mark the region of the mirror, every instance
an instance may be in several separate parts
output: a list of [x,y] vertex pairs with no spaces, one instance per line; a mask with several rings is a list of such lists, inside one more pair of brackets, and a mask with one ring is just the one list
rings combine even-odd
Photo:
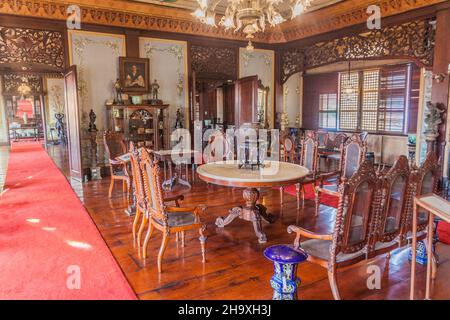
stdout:
[[258,80],[257,99],[257,122],[260,123],[261,127],[266,128],[268,127],[268,121],[267,117],[268,103],[269,87],[264,87],[264,86],[261,81],[262,80]]

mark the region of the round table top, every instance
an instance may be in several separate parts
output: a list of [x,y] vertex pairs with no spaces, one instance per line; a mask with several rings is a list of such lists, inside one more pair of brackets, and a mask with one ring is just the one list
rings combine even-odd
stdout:
[[251,187],[249,188],[284,186],[292,185],[299,182],[307,176],[311,172],[306,168],[296,164],[286,162],[270,161],[265,161],[265,167],[258,169],[238,169],[238,161],[232,160],[229,161],[220,161],[202,165],[197,168],[197,172],[200,178],[206,182],[218,185],[238,187]]

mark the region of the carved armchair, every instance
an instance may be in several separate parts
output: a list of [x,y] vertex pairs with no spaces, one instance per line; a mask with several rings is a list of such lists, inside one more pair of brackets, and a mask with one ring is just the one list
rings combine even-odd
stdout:
[[408,198],[410,175],[408,160],[405,156],[401,156],[394,164],[386,174],[380,177],[382,196],[377,203],[377,209],[371,224],[371,237],[369,253],[370,258],[384,253],[388,253],[392,250],[400,246],[400,241],[402,228],[402,224],[406,217],[408,204]]
[[[412,228],[413,202],[414,197],[430,193],[437,193],[440,176],[440,166],[435,153],[429,152],[427,155],[425,160],[421,166],[412,170],[409,182],[408,202],[407,212],[402,223],[401,238],[402,245],[406,244],[410,240]],[[420,233],[424,233],[428,225],[428,212],[422,210],[418,212],[418,229],[419,240],[425,236]]]
[[[280,156],[280,161],[295,163],[296,161],[295,141],[293,137],[287,133],[283,133],[280,137],[280,148],[279,152]],[[296,184],[297,202],[297,206],[299,209],[300,189],[300,184]],[[280,204],[282,205],[284,201],[284,187],[279,187],[280,195]]]
[[[315,190],[316,198],[315,196],[316,206],[316,216],[318,215],[320,203],[320,194],[323,193],[337,197],[339,196],[338,189],[339,184],[341,183],[343,178],[348,179],[357,171],[360,164],[364,161],[367,148],[365,144],[361,139],[359,134],[354,134],[346,140],[341,147],[341,152],[339,164],[339,170],[321,175],[319,180],[320,184]],[[323,185],[323,182],[332,178],[335,178],[335,183],[330,185]]]
[[[380,192],[379,181],[372,164],[365,160],[354,175],[349,179],[344,178],[342,183],[339,187],[339,203],[334,228],[332,234],[317,234],[297,226],[290,225],[287,232],[296,234],[294,245],[297,248],[301,248],[307,252],[309,261],[316,264],[320,265],[328,270],[328,276],[333,296],[336,300],[340,300],[340,296],[337,284],[337,270],[357,263],[366,259],[370,238],[370,223],[378,196]],[[299,242],[303,236],[308,241]]]
[[127,167],[128,166],[127,161],[121,160],[117,158],[127,154],[127,151],[125,143],[123,134],[107,131],[105,131],[103,135],[103,141],[106,152],[107,152],[110,165],[110,169],[111,181],[108,195],[111,199],[115,181],[122,181],[123,191],[127,193],[127,200],[129,197],[130,187],[130,178],[129,173]]
[[[162,241],[157,260],[158,272],[162,273],[162,260],[170,235],[181,233],[183,236],[185,231],[194,230],[199,230],[202,255],[202,261],[205,262],[205,245],[206,239],[204,232],[206,225],[201,222],[200,215],[207,209],[204,207],[174,207],[166,205],[163,196],[160,168],[158,162],[154,161],[146,150],[142,148],[141,155],[141,168],[143,175],[143,180],[147,203],[146,219],[150,222],[143,246],[143,257],[145,260],[147,253],[147,247],[154,229],[161,231],[163,236]],[[182,244],[184,247],[184,235],[182,238]]]
[[[138,249],[141,245],[142,236],[144,229],[148,222],[148,220],[145,215],[147,208],[147,201],[145,192],[143,179],[141,167],[141,155],[142,149],[137,149],[133,143],[134,142],[130,142],[130,159],[132,174],[133,189],[136,200],[136,213],[133,224],[132,229],[133,240],[136,241],[137,239],[137,243]],[[179,207],[179,201],[183,201],[184,197],[183,195],[172,197],[167,197],[163,199],[165,203],[171,202],[175,202],[175,206]],[[137,228],[141,220],[141,224],[138,232]],[[149,156],[153,161],[153,158],[150,154]]]

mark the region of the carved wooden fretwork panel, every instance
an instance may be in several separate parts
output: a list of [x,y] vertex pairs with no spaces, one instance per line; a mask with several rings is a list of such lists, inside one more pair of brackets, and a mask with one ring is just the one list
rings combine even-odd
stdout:
[[19,94],[18,89],[24,82],[30,87],[31,91],[30,93],[34,94],[38,94],[43,92],[42,79],[39,75],[33,74],[8,73],[3,75],[3,94],[17,95]]
[[190,50],[191,58],[192,71],[196,72],[197,77],[205,78],[229,80],[235,80],[237,77],[237,50],[234,48],[201,46],[197,45],[192,45]]
[[383,28],[379,30],[374,30],[356,35],[342,37],[328,41],[317,43],[308,47],[296,48],[290,48],[283,51],[281,56],[282,70],[281,79],[283,83],[293,74],[302,71],[324,65],[341,61],[349,60],[395,58],[409,58],[424,66],[433,66],[433,61],[435,30],[428,20],[420,20]]
[[37,30],[22,28],[8,28],[0,26],[0,64],[9,64],[18,63],[24,66],[36,66],[53,70],[60,71],[64,69],[64,40],[62,32],[52,31]]

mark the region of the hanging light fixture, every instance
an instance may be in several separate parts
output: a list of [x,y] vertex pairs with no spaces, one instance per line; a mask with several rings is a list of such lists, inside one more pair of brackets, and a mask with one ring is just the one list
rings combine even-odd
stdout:
[[[224,16],[220,19],[219,24],[227,30],[232,29],[236,32],[241,30],[249,41],[248,50],[252,50],[253,46],[251,42],[255,33],[264,32],[267,24],[273,27],[287,20],[281,13],[280,9],[280,5],[288,1],[291,12],[290,19],[293,19],[303,13],[311,4],[311,0],[228,0]],[[215,11],[218,4],[221,0],[197,0],[199,7],[192,14],[203,23],[211,26],[216,27]]]
[[354,93],[357,92],[358,88],[353,85],[350,80],[351,78],[351,61],[348,62],[348,64],[347,85],[342,91],[342,92],[345,96],[345,100],[349,100]]
[[17,90],[21,97],[21,99],[23,99],[30,94],[31,90],[31,88],[29,85],[28,80],[26,77],[22,77],[22,83],[18,86]]

